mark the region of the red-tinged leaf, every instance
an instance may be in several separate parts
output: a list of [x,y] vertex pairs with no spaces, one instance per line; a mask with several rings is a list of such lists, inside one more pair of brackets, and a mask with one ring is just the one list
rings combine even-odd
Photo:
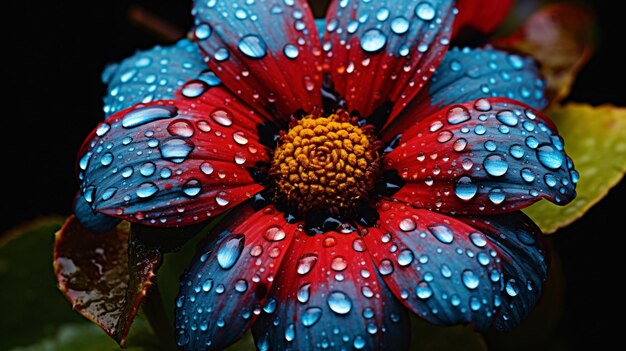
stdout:
[[459,12],[456,20],[454,24],[454,33],[455,35],[466,26],[475,29],[484,34],[488,34],[495,30],[504,20],[507,16],[515,0],[458,0],[457,8]]
[[594,19],[591,11],[587,8],[580,5],[568,4],[553,4],[545,7],[530,17],[520,30],[508,37],[496,40],[492,43],[499,48],[517,51],[534,56],[541,63],[541,71],[547,82],[547,97],[554,102],[558,102],[568,95],[576,75],[590,57],[592,50],[591,35]]
[[54,258],[54,267],[60,289],[78,312],[101,327],[105,332],[123,346],[133,320],[143,299],[152,283],[152,279],[161,259],[160,253],[154,249],[149,249],[142,245],[129,244],[130,228],[129,223],[123,223],[114,229],[104,233],[94,233],[86,230],[73,215],[56,234]]

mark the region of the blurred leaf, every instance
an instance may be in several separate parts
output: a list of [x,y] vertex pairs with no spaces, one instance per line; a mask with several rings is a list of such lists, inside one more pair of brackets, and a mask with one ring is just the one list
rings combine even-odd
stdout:
[[[0,236],[0,302],[3,309],[0,321],[0,350],[120,350],[115,342],[101,330],[72,309],[72,307],[57,288],[52,262],[53,258],[54,233],[61,227],[63,220],[59,218],[50,218],[36,221],[17,228]],[[155,337],[147,326],[146,322],[139,317],[129,336],[129,350],[159,350]],[[137,345],[145,345],[138,349]]]
[[580,179],[576,190],[578,195],[574,201],[566,206],[557,206],[544,201],[539,202],[524,210],[540,227],[546,233],[551,233],[573,222],[580,217],[607,194],[610,189],[620,181],[626,172],[626,109],[609,106],[594,107],[581,104],[569,104],[562,107],[556,107],[548,111],[547,115],[557,124],[560,135],[564,138],[566,151],[573,160],[576,168],[580,174]]
[[159,250],[148,247],[135,240],[130,240],[130,225],[126,221],[111,230],[103,233],[94,233],[82,226],[75,216],[71,216],[64,225],[56,234],[54,262],[55,271],[60,289],[71,303],[74,309],[98,325],[108,334],[124,347],[126,337],[139,307],[152,283],[152,279],[161,259]]
[[510,36],[493,41],[493,45],[499,48],[521,52],[532,56],[540,62],[542,74],[547,82],[547,98],[552,102],[558,102],[568,95],[577,74],[588,60],[592,51],[592,31],[594,20],[592,12],[589,8],[569,3],[547,5],[532,15],[520,29]]
[[488,351],[487,346],[482,336],[469,327],[464,326],[444,327],[435,326],[423,320],[416,316],[411,315],[411,345],[410,350],[421,351],[419,350],[438,351]]

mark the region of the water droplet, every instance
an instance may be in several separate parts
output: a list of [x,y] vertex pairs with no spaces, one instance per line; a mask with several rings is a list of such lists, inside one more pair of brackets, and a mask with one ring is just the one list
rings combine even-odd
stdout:
[[516,55],[509,55],[508,58],[508,60],[510,64],[514,69],[519,70],[523,68],[524,66],[524,61],[520,56]]
[[456,196],[462,200],[467,201],[471,200],[477,193],[478,189],[477,185],[473,183],[471,178],[467,176],[462,176],[457,182],[455,186],[455,192]]
[[176,342],[178,346],[184,346],[188,344],[189,342],[189,337],[185,330],[182,329],[178,331],[176,338]]
[[314,324],[318,322],[322,314],[322,309],[318,307],[308,307],[304,312],[301,317],[302,324],[306,327],[310,327],[314,325]]
[[453,145],[453,149],[457,152],[460,152],[464,151],[467,146],[467,140],[463,138],[460,138],[456,140]]
[[173,138],[163,142],[160,146],[159,149],[163,158],[174,163],[180,164],[184,162],[194,148],[195,146],[187,139]]
[[564,159],[563,154],[550,145],[543,145],[537,148],[537,157],[542,165],[547,168],[555,170],[560,168],[564,164]]
[[263,236],[266,240],[271,242],[275,242],[283,240],[286,236],[285,232],[281,227],[277,226],[272,226],[267,229],[263,235]]
[[192,197],[196,196],[200,193],[202,189],[202,185],[199,181],[195,179],[192,179],[188,181],[183,185],[183,192],[188,196]]
[[360,238],[355,238],[352,244],[352,246],[353,250],[357,252],[363,252],[366,250],[366,246],[364,241]]
[[214,171],[213,165],[212,164],[208,162],[205,162],[200,165],[200,169],[205,175],[209,175],[213,173]]
[[155,173],[156,169],[156,165],[154,163],[150,162],[145,162],[140,168],[140,174],[143,176],[147,177],[151,176]]
[[414,255],[412,251],[408,249],[403,249],[398,255],[397,260],[399,265],[402,266],[406,266],[410,265],[413,261],[414,259]]
[[196,98],[200,96],[208,89],[208,85],[204,81],[198,80],[192,80],[185,83],[181,91],[183,96],[189,98]]
[[529,168],[525,168],[521,170],[521,176],[523,180],[529,183],[532,183],[535,179],[535,174]]
[[503,110],[497,113],[497,119],[502,123],[508,126],[513,127],[517,125],[519,121],[517,117],[512,111],[508,110]]
[[444,263],[441,267],[441,272],[442,276],[446,278],[450,278],[452,276],[452,272],[450,268],[445,264]]
[[355,349],[360,350],[358,349],[363,349],[365,346],[365,340],[361,335],[357,335],[354,339],[353,341],[353,345]]
[[146,107],[141,107],[133,110],[126,114],[122,121],[122,126],[125,128],[132,128],[156,121],[156,120],[172,118],[178,115],[178,109],[174,106],[150,106]]
[[248,288],[248,284],[245,279],[240,279],[236,282],[235,287],[235,291],[241,293],[245,292]]
[[301,275],[305,275],[310,272],[317,262],[318,258],[316,254],[305,254],[298,260],[297,269],[297,273]]
[[490,103],[489,100],[485,99],[479,99],[475,102],[474,107],[477,111],[486,112],[491,110],[491,108],[492,108]]
[[438,135],[437,140],[438,142],[443,143],[450,141],[453,137],[453,133],[449,131],[445,130],[446,131],[443,131]]
[[452,243],[454,239],[454,234],[450,228],[445,225],[441,224],[442,225],[429,226],[428,228],[431,233],[440,241],[443,243],[448,244]]
[[479,280],[478,277],[473,271],[469,270],[464,270],[462,274],[462,281],[463,283],[468,289],[472,290],[477,288],[479,284]]
[[294,323],[290,323],[286,326],[288,327],[285,329],[284,337],[285,335],[285,340],[289,342],[293,341],[295,338],[295,327]]
[[104,166],[108,166],[113,162],[114,158],[112,154],[110,153],[105,153],[101,158],[101,164]]
[[487,242],[486,238],[483,233],[476,232],[472,233],[471,233],[469,237],[472,243],[476,246],[480,248],[482,248],[486,246]]
[[299,51],[298,47],[292,44],[288,44],[284,47],[283,51],[286,57],[290,59],[294,59],[298,57],[299,53]]
[[415,292],[417,297],[421,299],[426,299],[432,296],[433,292],[428,283],[424,282],[420,282],[416,287]]
[[488,265],[490,261],[489,257],[486,253],[482,252],[481,252],[477,254],[477,259],[480,264],[484,266]]
[[214,54],[214,57],[216,61],[221,62],[227,60],[230,56],[230,54],[227,49],[222,47],[222,48],[217,49]]
[[111,128],[111,126],[107,123],[102,123],[101,126],[100,124],[96,130],[96,135],[99,137],[106,135]]
[[343,315],[349,313],[352,307],[352,303],[348,296],[344,293],[339,291],[335,291],[330,293],[328,299],[327,298],[328,305],[333,312]]
[[416,16],[422,20],[426,21],[430,21],[434,19],[436,14],[436,11],[434,7],[429,3],[425,2],[421,2],[416,6],[415,11]]
[[150,197],[157,193],[158,189],[159,190],[157,186],[153,183],[149,182],[145,183],[143,183],[138,187],[136,191],[136,195],[140,198],[145,199]]
[[390,274],[393,273],[394,269],[393,264],[390,260],[386,259],[383,259],[380,263],[378,267],[378,269],[381,275],[385,276]]
[[404,218],[399,224],[400,229],[403,231],[408,232],[413,230],[416,228],[416,224],[414,220],[411,218]]
[[459,124],[464,122],[470,119],[471,117],[469,112],[465,107],[461,106],[456,106],[451,108],[450,108],[447,113],[447,119],[450,124],[453,125]]
[[240,234],[230,235],[221,245],[217,253],[217,259],[219,266],[223,269],[227,270],[233,267],[239,258],[243,249],[245,242],[245,237]]
[[267,46],[264,40],[257,35],[253,34],[248,34],[241,38],[238,44],[238,49],[245,55],[251,58],[255,59],[259,59],[264,57],[267,53]]
[[480,308],[481,304],[479,299],[475,297],[471,297],[470,302],[470,309],[473,311],[478,311]]
[[506,284],[506,290],[507,294],[513,297],[517,296],[519,293],[519,288],[515,279],[510,279]]
[[504,160],[502,156],[493,154],[493,155],[488,156],[485,160],[483,164],[485,170],[489,175],[497,177],[502,176],[507,172],[509,167],[508,163]]
[[228,193],[224,192],[220,192],[216,195],[215,199],[216,203],[220,206],[227,206],[230,202],[230,200],[228,198]]
[[128,166],[123,169],[122,168],[121,174],[123,178],[127,178],[131,177],[134,172],[133,168],[129,166]]
[[381,7],[377,12],[376,15],[376,19],[381,22],[387,20],[389,17],[390,13],[389,9],[385,7]]
[[202,290],[205,292],[209,292],[212,288],[213,284],[213,280],[212,279],[208,279],[204,281],[202,285]]
[[509,151],[511,155],[512,156],[517,159],[521,159],[524,155],[525,154],[524,150],[521,145],[516,144],[511,146]]
[[213,120],[217,123],[223,126],[227,127],[232,125],[233,124],[232,119],[229,112],[219,109],[214,111],[210,113],[210,115]]
[[496,151],[497,147],[497,146],[494,141],[489,140],[484,143],[484,147],[486,150],[491,152]]
[[367,52],[374,53],[382,49],[386,45],[387,39],[384,33],[378,29],[374,28],[368,30],[362,35],[360,44],[362,49]]
[[204,23],[202,23],[196,27],[194,33],[197,39],[202,40],[208,39],[210,36],[212,32],[211,28],[208,24]]
[[302,285],[298,288],[297,294],[297,298],[300,303],[304,304],[308,302],[310,295],[310,288],[311,284],[310,283],[306,283]]
[[114,187],[110,187],[105,190],[102,195],[101,198],[103,201],[106,201],[112,198],[118,189]]
[[331,268],[335,271],[342,271],[346,269],[347,267],[347,261],[344,257],[338,256],[334,258],[333,259],[331,263]]
[[278,302],[279,301],[275,298],[277,297],[270,297],[265,303],[263,307],[263,311],[269,314],[274,313],[276,309]]
[[498,188],[494,188],[489,191],[488,196],[489,199],[493,204],[498,205],[505,201],[506,196],[502,189]]
[[401,16],[400,16],[393,19],[390,25],[392,30],[394,33],[399,35],[403,34],[407,32],[410,26],[410,25],[409,21],[405,18]]
[[451,297],[450,302],[452,305],[456,307],[460,305],[461,304],[461,300],[459,296],[455,294]]

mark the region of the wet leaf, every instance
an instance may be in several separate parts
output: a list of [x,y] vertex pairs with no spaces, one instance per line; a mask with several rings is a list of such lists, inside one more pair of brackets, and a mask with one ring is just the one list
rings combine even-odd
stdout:
[[551,102],[558,102],[567,96],[577,74],[588,60],[592,51],[592,29],[594,20],[589,9],[580,5],[568,4],[553,4],[544,7],[531,16],[521,28],[511,36],[495,40],[492,44],[501,49],[517,51],[531,55],[540,62],[542,73],[547,81],[547,88],[546,95]]
[[413,315],[411,317],[411,343],[410,350],[449,351],[488,351],[487,346],[481,334],[474,331],[469,327],[464,326],[444,327],[435,326]]
[[56,235],[54,266],[60,289],[72,304],[73,308],[98,325],[123,347],[133,320],[148,289],[152,284],[152,279],[160,261],[160,255],[158,251],[132,241],[129,246],[130,225],[124,222],[109,232],[95,233],[86,230],[73,215]]
[[626,109],[609,106],[594,107],[581,104],[569,104],[562,107],[555,107],[547,113],[558,126],[559,132],[565,141],[565,147],[580,174],[580,180],[576,190],[578,195],[575,200],[568,205],[563,207],[555,206],[544,201],[539,202],[524,210],[540,227],[546,233],[554,233],[557,229],[572,223],[603,198],[613,186],[619,182],[626,172]]
[[[53,258],[54,234],[63,225],[63,218],[48,218],[35,221],[0,235],[0,305],[3,309],[3,316],[0,320],[0,350],[53,350],[57,351],[70,350],[119,350],[119,346],[97,327],[72,310],[57,288],[53,268],[51,264]],[[161,350],[145,320],[138,318],[129,335],[129,350]]]

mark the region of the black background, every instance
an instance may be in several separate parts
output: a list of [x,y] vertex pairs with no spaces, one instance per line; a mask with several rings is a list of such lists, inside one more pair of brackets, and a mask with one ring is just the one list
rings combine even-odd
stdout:
[[[188,28],[192,22],[189,13],[190,1],[23,1],[13,9],[3,9],[2,54],[4,63],[1,83],[9,95],[3,94],[0,124],[0,161],[4,189],[0,198],[1,210],[0,232],[37,216],[55,214],[68,216],[77,185],[74,175],[75,156],[83,140],[103,117],[101,99],[106,89],[100,82],[100,73],[107,62],[117,61],[129,56],[136,50],[168,43],[128,21],[128,6],[137,3],[182,28]],[[581,220],[550,238],[562,261],[566,277],[565,314],[558,331],[566,349],[580,349],[617,339],[616,326],[606,317],[623,309],[623,294],[614,282],[624,279],[621,273],[624,251],[618,242],[624,234],[624,215],[620,213],[626,198],[626,182],[622,181],[607,197]],[[613,6],[620,1],[589,1],[599,17],[600,43],[595,55],[579,76],[569,100],[597,104],[610,103],[626,107],[626,71],[620,49],[624,42],[623,14]]]

